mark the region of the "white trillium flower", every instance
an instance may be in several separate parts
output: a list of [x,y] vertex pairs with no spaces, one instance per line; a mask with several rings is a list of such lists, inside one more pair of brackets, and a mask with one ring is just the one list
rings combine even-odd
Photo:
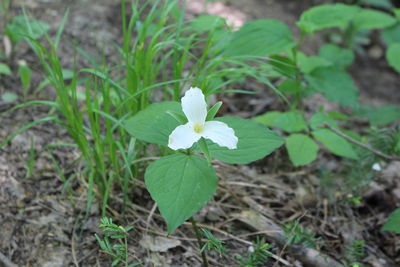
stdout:
[[217,121],[206,121],[207,111],[207,106],[204,95],[200,89],[196,87],[194,88],[191,87],[181,99],[182,110],[187,118],[188,122],[175,128],[169,136],[169,140],[168,147],[174,150],[190,148],[196,142],[203,138],[209,139],[220,146],[229,148],[230,149],[236,149],[237,145],[238,139],[235,135],[234,130],[224,123]]

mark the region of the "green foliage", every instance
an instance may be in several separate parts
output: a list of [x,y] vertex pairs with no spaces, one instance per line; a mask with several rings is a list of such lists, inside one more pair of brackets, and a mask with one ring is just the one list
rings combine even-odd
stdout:
[[320,57],[328,61],[334,66],[337,68],[344,68],[349,66],[353,63],[354,59],[354,53],[350,50],[341,48],[336,45],[332,44],[324,44],[319,50],[319,57]]
[[301,131],[305,131],[308,129],[307,124],[304,119],[302,114],[298,111],[290,111],[288,112],[268,112],[262,115],[255,117],[254,120],[268,126],[280,128],[289,133]]
[[14,102],[18,99],[18,95],[14,94],[15,93],[5,92],[7,93],[3,93],[1,97],[2,101],[7,102]]
[[286,138],[286,146],[290,159],[295,166],[300,166],[305,165],[313,161],[317,158],[317,154],[319,149],[318,145],[309,137],[307,135],[299,134],[293,134]]
[[6,64],[2,63],[0,63],[0,76],[1,74],[6,75],[12,75],[12,72],[10,68]]
[[127,267],[132,267],[137,266],[142,264],[141,262],[129,264],[129,257],[127,240],[128,236],[128,232],[134,227],[129,227],[125,228],[114,223],[111,218],[103,217],[99,226],[104,235],[103,239],[96,234],[95,235],[100,247],[103,252],[109,254],[113,259],[112,266],[116,266],[122,264]]
[[396,106],[392,105],[382,105],[384,106],[377,107],[365,106],[361,106],[359,109],[355,110],[354,114],[362,117],[368,119],[371,125],[374,126],[383,126],[393,122],[400,119],[400,108]]
[[400,208],[398,208],[392,212],[389,216],[385,224],[383,225],[382,230],[383,231],[388,231],[393,232],[397,234],[400,234]]
[[356,88],[352,79],[347,73],[334,67],[326,67],[322,68],[318,68],[309,74],[304,77],[315,90],[324,94],[327,99],[341,104],[347,106],[355,106],[357,103],[358,93],[358,89]]
[[266,243],[264,239],[257,237],[257,238],[256,242],[251,246],[252,250],[251,251],[247,251],[245,256],[237,255],[236,254],[236,259],[237,259],[241,262],[240,266],[245,267],[249,267],[264,266],[268,258],[271,257],[271,253],[267,251],[273,247],[270,244]]
[[203,207],[215,192],[217,185],[217,178],[214,169],[203,159],[197,156],[180,154],[175,154],[160,159],[150,165],[147,169],[145,175],[146,186],[152,197],[156,202],[161,213],[168,225],[168,232],[172,232],[186,220]]
[[33,39],[38,39],[46,34],[50,27],[47,23],[39,20],[28,19],[25,15],[14,16],[10,23],[6,26],[5,31],[10,38],[14,43],[21,41],[24,37],[29,37]]
[[285,225],[284,228],[285,234],[288,240],[287,242],[292,245],[301,244],[306,247],[309,248],[319,249],[321,246],[321,239],[315,237],[315,233],[303,228],[299,223],[298,221],[294,221]]
[[147,142],[161,145],[166,146],[168,142],[168,137],[171,132],[181,123],[167,112],[175,112],[181,115],[183,115],[180,104],[177,102],[163,102],[161,103],[155,103],[144,109],[139,112],[134,116],[125,121],[124,124],[126,129],[131,135],[140,140]]
[[24,98],[26,98],[28,94],[28,92],[30,88],[31,82],[32,72],[28,65],[24,62],[20,62],[18,71],[22,85],[23,89]]
[[353,20],[352,22],[355,29],[356,30],[360,30],[364,29],[365,30],[378,29],[385,28],[391,26],[396,23],[396,19],[393,17],[381,11],[374,10],[370,9],[361,9],[357,14]]
[[300,19],[297,23],[300,28],[304,31],[308,33],[312,33],[316,31],[328,28],[334,27],[345,28],[348,24],[351,19],[359,12],[359,8],[356,6],[350,6],[342,4],[335,4],[331,5],[322,5],[314,7],[306,11],[301,15]]
[[207,240],[201,249],[201,253],[202,252],[205,250],[212,251],[217,251],[219,254],[221,256],[226,254],[226,249],[224,246],[224,241],[221,240],[217,238],[209,231],[205,229],[202,229],[202,232],[204,236]]
[[352,263],[350,264],[353,265],[353,266],[358,264],[357,261],[359,261],[363,259],[366,255],[364,247],[365,243],[365,241],[364,240],[360,240],[358,241],[353,241],[351,245],[346,247],[346,252],[348,261]]
[[254,55],[252,56],[271,55],[285,51],[295,46],[295,43],[292,38],[292,34],[287,26],[280,21],[272,20],[259,20],[248,22],[232,35],[232,38],[225,48],[223,54],[229,56]]
[[312,132],[313,136],[325,146],[334,154],[340,156],[352,159],[358,159],[358,156],[354,150],[352,146],[347,140],[328,129],[317,129]]
[[237,149],[231,150],[224,147],[221,147],[216,144],[207,141],[209,150],[212,157],[227,163],[236,164],[246,164],[264,157],[273,152],[283,144],[283,140],[279,135],[260,124],[237,117],[222,117],[214,119],[223,122],[233,128],[238,139]]
[[388,49],[386,52],[386,58],[390,66],[394,68],[397,72],[400,72],[400,60],[399,62],[400,54],[400,42],[398,43],[394,43],[390,44]]
[[382,39],[386,42],[387,45],[391,45],[393,43],[400,43],[400,22],[398,23],[385,29],[384,30],[381,35],[382,35]]

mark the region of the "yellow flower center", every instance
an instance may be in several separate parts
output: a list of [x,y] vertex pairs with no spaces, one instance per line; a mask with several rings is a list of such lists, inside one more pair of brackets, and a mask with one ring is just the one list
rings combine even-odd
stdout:
[[193,130],[197,133],[201,133],[203,131],[204,127],[204,125],[199,123],[197,123],[193,126]]

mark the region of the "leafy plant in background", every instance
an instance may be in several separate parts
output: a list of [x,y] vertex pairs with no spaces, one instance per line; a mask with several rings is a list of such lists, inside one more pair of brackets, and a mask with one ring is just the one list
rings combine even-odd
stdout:
[[128,233],[133,227],[129,227],[125,228],[114,223],[111,218],[103,217],[99,226],[101,230],[104,234],[104,237],[102,238],[96,234],[95,235],[100,247],[104,253],[110,255],[113,259],[112,266],[116,266],[121,263],[127,267],[132,267],[137,266],[142,264],[141,262],[129,263],[130,259],[128,251]]

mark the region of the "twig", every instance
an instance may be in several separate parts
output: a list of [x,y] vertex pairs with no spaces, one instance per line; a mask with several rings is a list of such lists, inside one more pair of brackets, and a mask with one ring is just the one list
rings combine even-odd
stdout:
[[13,263],[0,251],[0,262],[4,264],[5,266],[6,267],[17,267],[17,265]]
[[208,267],[208,262],[205,250],[202,250],[203,244],[202,240],[201,239],[201,235],[199,230],[196,224],[196,221],[195,221],[192,216],[190,219],[193,229],[195,232],[201,254],[203,261],[203,267]]
[[247,210],[234,215],[238,220],[250,226],[258,231],[267,231],[265,234],[266,238],[271,241],[277,243],[281,247],[285,248],[287,247],[290,254],[294,256],[299,260],[304,263],[305,266],[328,266],[343,267],[343,265],[334,259],[327,255],[321,252],[314,249],[305,247],[300,244],[294,245],[288,244],[288,240],[283,229],[271,220],[260,214],[251,210]]
[[324,123],[324,126],[332,131],[338,135],[344,138],[348,141],[361,147],[383,158],[390,160],[400,160],[400,156],[388,155],[380,151],[375,149],[368,145],[360,142],[345,134],[339,130],[326,123]]

